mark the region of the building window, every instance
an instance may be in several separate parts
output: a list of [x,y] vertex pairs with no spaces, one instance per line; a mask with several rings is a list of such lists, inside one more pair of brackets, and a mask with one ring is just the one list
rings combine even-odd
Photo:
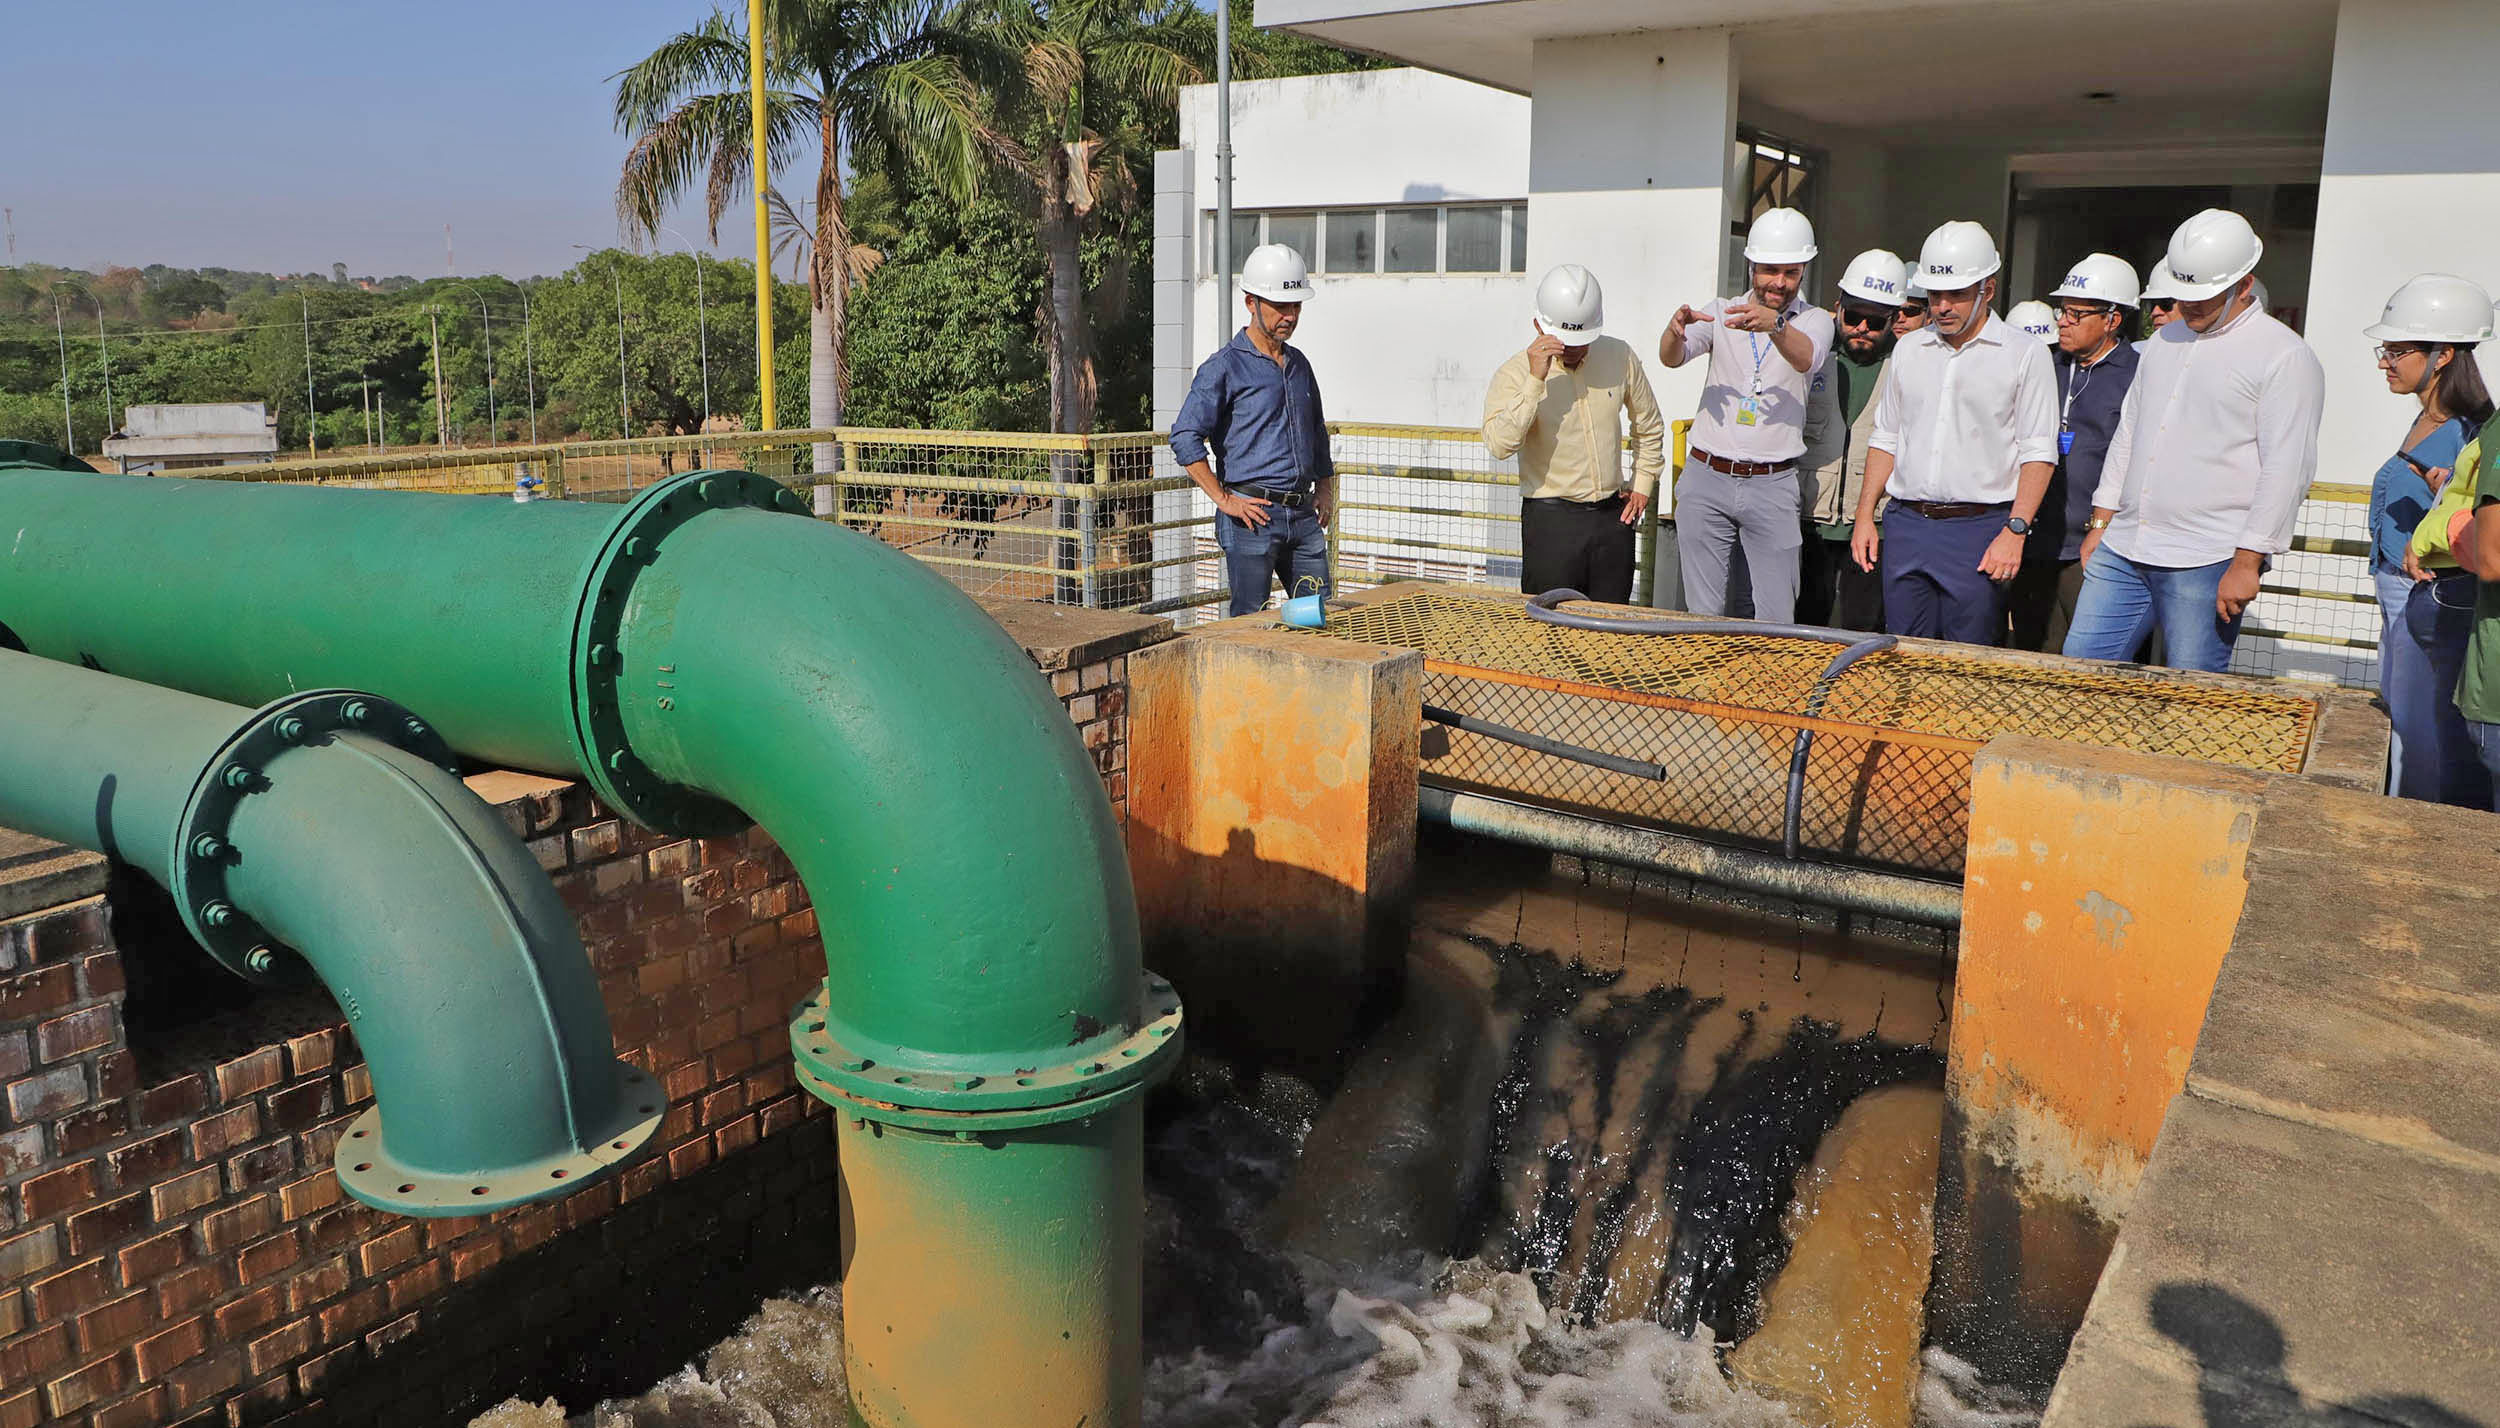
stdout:
[[[1525,203],[1508,204],[1430,205],[1235,213],[1233,220],[1236,276],[1251,249],[1270,242],[1290,246],[1311,262],[1315,273],[1336,276],[1375,274],[1463,276],[1525,272],[1527,216]],[[1206,247],[1200,275],[1213,276],[1215,215],[1203,213],[1201,231]]]
[[1731,206],[1725,277],[1728,291],[1743,291],[1749,284],[1751,272],[1741,253],[1752,222],[1766,212],[1781,207],[1794,208],[1814,219],[1817,211],[1817,179],[1823,167],[1820,154],[1804,146],[1745,124],[1737,129],[1730,171]]
[[1503,208],[1498,207],[1454,208],[1446,212],[1446,254],[1444,271],[1452,273],[1485,273],[1502,271]]
[[1331,274],[1365,274],[1377,271],[1377,244],[1378,212],[1374,210],[1331,211],[1324,216],[1325,228],[1324,272]]
[[1318,216],[1311,212],[1273,213],[1265,215],[1266,227],[1264,242],[1288,246],[1315,266],[1321,261],[1316,242]]
[[1524,203],[1508,207],[1507,264],[1508,271],[1523,274],[1526,270],[1528,210]]
[[1437,250],[1438,210],[1399,208],[1384,211],[1383,271],[1390,273],[1431,273],[1437,270],[1439,258]]

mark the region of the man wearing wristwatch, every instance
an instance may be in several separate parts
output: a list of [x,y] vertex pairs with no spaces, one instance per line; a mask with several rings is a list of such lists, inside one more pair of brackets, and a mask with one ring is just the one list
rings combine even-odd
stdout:
[[1741,542],[1754,616],[1773,623],[1792,621],[1799,585],[1804,530],[1797,464],[1804,451],[1809,381],[1830,351],[1836,327],[1829,313],[1806,303],[1800,295],[1806,266],[1818,253],[1810,223],[1801,212],[1780,207],[1754,220],[1745,251],[1752,286],[1744,297],[1679,308],[1660,339],[1660,361],[1671,370],[1707,354],[1707,378],[1688,441],[1688,461],[1674,493],[1677,540],[1687,609],[1706,615],[1732,614],[1729,567]]
[[[1956,221],[1935,229],[1921,249],[1916,279],[1929,293],[1929,325],[1898,343],[1877,409],[1853,538],[1853,555],[1863,570],[1882,570],[1886,627],[1895,633],[1993,645],[2001,632],[2006,588],[2021,566],[2027,537],[2055,470],[2058,386],[2046,345],[1990,314],[2001,259],[1991,236],[1979,224]],[[1892,500],[1879,530],[1874,511],[1887,496]]]

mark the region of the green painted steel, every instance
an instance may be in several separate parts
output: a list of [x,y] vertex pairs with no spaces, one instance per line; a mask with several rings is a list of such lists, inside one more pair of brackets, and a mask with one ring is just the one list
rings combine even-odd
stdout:
[[[0,628],[36,653],[239,701],[321,684],[366,687],[420,710],[463,753],[520,767],[583,774],[629,816],[670,831],[714,831],[738,809],[771,831],[811,893],[828,960],[827,990],[793,1025],[794,1040],[819,1034],[845,1051],[809,1088],[865,1124],[925,1124],[932,1115],[974,1115],[958,1144],[1047,1145],[1113,1139],[1090,1153],[928,1160],[924,1199],[849,1196],[861,1243],[915,1243],[929,1203],[961,1203],[982,1221],[942,1263],[962,1294],[1071,1336],[1110,1324],[1132,1379],[1138,1352],[1137,1090],[1170,1069],[1180,1045],[1177,1003],[1145,981],[1121,833],[1088,753],[1024,652],[949,581],[877,540],[790,513],[795,498],[751,472],[692,472],[617,507],[0,470]],[[909,1378],[879,1384],[870,1365],[863,1402],[933,1405],[929,1412],[874,1409],[869,1422],[985,1425],[1015,1418],[956,1416],[951,1386]],[[919,1311],[875,1277],[845,1292],[850,1323],[907,1319]],[[1083,1073],[1057,1078],[1065,1096],[1035,1104],[1018,1076],[1096,1062],[1125,1068],[1097,1089]],[[1135,1397],[1114,1374],[1083,1420],[1105,1428],[1137,1421]],[[1077,1295],[1018,1266],[1090,1263],[1101,1294]],[[996,1198],[984,1174],[956,1185],[945,1176],[1011,1165],[1023,1191]]]
[[338,1143],[340,1182],[368,1204],[413,1215],[464,1215],[559,1195],[628,1160],[658,1128],[662,1097],[646,1075],[614,1060],[603,1002],[570,915],[534,859],[490,807],[422,751],[447,756],[420,720],[379,697],[332,690],[292,695],[258,712],[20,653],[0,653],[0,823],[111,855],[173,891],[192,931],[240,973],[268,981],[287,975],[298,954],[334,995],[372,1069],[377,1104]]

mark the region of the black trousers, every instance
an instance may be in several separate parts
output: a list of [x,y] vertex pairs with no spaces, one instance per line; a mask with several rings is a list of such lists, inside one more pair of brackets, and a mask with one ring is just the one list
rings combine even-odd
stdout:
[[1621,495],[1586,504],[1557,498],[1523,499],[1521,509],[1522,593],[1539,594],[1558,588],[1575,588],[1598,602],[1629,603],[1636,564],[1636,527],[1621,521],[1625,498]]
[[1884,628],[1883,592],[1880,571],[1861,570],[1852,556],[1848,539],[1829,539],[1809,529],[1806,539],[1798,615],[1799,623],[1860,632],[1881,632]]

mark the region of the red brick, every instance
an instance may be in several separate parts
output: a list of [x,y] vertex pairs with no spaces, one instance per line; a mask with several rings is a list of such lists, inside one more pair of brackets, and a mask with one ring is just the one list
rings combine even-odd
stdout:
[[800,941],[816,938],[819,930],[817,915],[811,906],[793,912],[781,920],[780,927],[785,940]]
[[744,1089],[742,1085],[732,1085],[703,1096],[700,1105],[700,1122],[707,1129],[720,1125],[744,1107]]
[[169,1173],[183,1162],[183,1136],[180,1130],[169,1130],[111,1151],[106,1158],[116,1180],[122,1186],[136,1188]]
[[320,1165],[331,1161],[338,1146],[348,1135],[359,1115],[350,1114],[326,1121],[306,1132],[299,1138],[302,1146],[302,1163],[306,1165]]
[[153,1214],[159,1224],[173,1222],[215,1201],[221,1193],[222,1179],[219,1169],[212,1164],[155,1185],[150,1191]]
[[341,1074],[342,1107],[357,1106],[373,1099],[371,1077],[369,1067],[360,1062],[345,1067]]
[[260,1195],[216,1211],[203,1218],[198,1226],[199,1244],[204,1253],[213,1254],[233,1248],[271,1232],[279,1223],[275,1196]]
[[152,1125],[189,1117],[206,1108],[209,1103],[210,1086],[206,1074],[194,1074],[145,1089],[139,1095],[139,1124]]
[[653,878],[679,879],[697,869],[698,849],[692,841],[680,840],[653,847],[644,856],[646,867]]
[[509,1224],[508,1231],[514,1252],[526,1253],[544,1244],[564,1227],[561,1208],[542,1204],[523,1209]]
[[127,1050],[118,1050],[96,1057],[95,1070],[98,1096],[107,1099],[123,1099],[132,1096],[138,1089],[137,1063],[134,1054]]
[[238,1349],[186,1364],[167,1375],[167,1384],[178,1411],[231,1391],[242,1382],[242,1356]]
[[332,1257],[302,1270],[287,1281],[290,1312],[301,1314],[345,1292],[353,1277],[353,1268],[344,1257]]
[[0,1390],[0,1428],[40,1428],[46,1414],[38,1390],[30,1387],[11,1396]]
[[361,1344],[351,1343],[308,1360],[297,1371],[297,1384],[305,1395],[318,1394],[325,1385],[343,1373],[350,1372],[362,1351]]
[[721,1081],[732,1080],[744,1074],[754,1063],[756,1052],[750,1043],[739,1041],[724,1046],[712,1055],[710,1068],[713,1079]]
[[62,1011],[76,1000],[75,972],[70,966],[54,965],[0,980],[0,1023],[24,1023]]
[[54,1369],[69,1362],[74,1352],[74,1338],[70,1324],[62,1323],[50,1326],[0,1347],[0,1383],[33,1383]]
[[713,1158],[713,1151],[709,1140],[695,1140],[679,1146],[669,1152],[667,1158],[672,1176],[682,1179],[707,1166]]
[[0,1080],[12,1079],[25,1075],[35,1065],[31,1037],[22,1029],[0,1030]]
[[130,1369],[125,1356],[115,1354],[94,1361],[47,1384],[45,1388],[46,1403],[54,1417],[64,1417],[118,1394],[130,1384]]
[[382,1318],[387,1311],[386,1293],[383,1286],[375,1283],[321,1310],[318,1317],[323,1343],[337,1344],[349,1340]]
[[83,1064],[71,1063],[8,1084],[5,1096],[7,1111],[14,1120],[23,1123],[51,1118],[86,1104],[90,1098],[89,1081]]
[[[31,1125],[0,1135],[0,1180],[15,1179],[51,1162],[51,1154],[46,1147],[43,1126]],[[0,1202],[6,1199],[0,1194]]]
[[431,1252],[491,1228],[495,1222],[490,1214],[436,1218],[420,1221],[425,1231],[425,1248]]
[[417,1254],[421,1247],[421,1234],[415,1226],[403,1224],[397,1228],[360,1246],[358,1252],[359,1263],[364,1275],[378,1277],[406,1262]]
[[285,1219],[294,1220],[339,1203],[342,1193],[333,1170],[325,1169],[316,1174],[281,1187],[279,1194],[282,1213]]
[[500,1263],[503,1257],[503,1245],[499,1238],[489,1237],[470,1243],[452,1247],[448,1254],[451,1273],[455,1281],[465,1281],[490,1270]]
[[718,1154],[725,1156],[753,1145],[758,1137],[758,1121],[754,1115],[745,1115],[721,1128],[713,1138]]
[[121,1136],[127,1131],[129,1107],[127,1100],[116,1100],[106,1104],[71,1113],[54,1123],[54,1137],[57,1153],[65,1157],[82,1154]]
[[247,1364],[254,1377],[265,1377],[309,1353],[316,1343],[314,1322],[309,1319],[300,1319],[254,1341],[247,1347]]
[[390,1308],[394,1311],[403,1311],[440,1291],[448,1281],[447,1269],[442,1261],[438,1259],[423,1262],[406,1272],[391,1279],[388,1286]]
[[759,1129],[761,1134],[768,1137],[784,1131],[797,1124],[803,1115],[803,1109],[796,1097],[783,1097],[764,1106],[759,1113]]
[[91,999],[111,997],[126,992],[126,980],[120,956],[114,951],[92,953],[80,960],[80,979],[84,995]]
[[591,1223],[613,1210],[617,1204],[614,1181],[604,1181],[585,1188],[566,1197],[560,1202],[569,1228],[577,1229]]
[[204,1317],[193,1317],[142,1340],[132,1348],[139,1381],[152,1382],[162,1379],[174,1368],[205,1352],[208,1345],[208,1320]]
[[72,1216],[65,1222],[72,1256],[85,1257],[110,1244],[138,1234],[148,1223],[148,1207],[145,1195],[134,1193]]
[[317,1253],[342,1247],[355,1237],[362,1222],[361,1207],[353,1204],[341,1204],[307,1216],[303,1227],[304,1237],[309,1248]]
[[576,863],[612,857],[619,852],[622,844],[622,825],[613,819],[573,830],[569,837],[572,856]]
[[157,1288],[161,1315],[168,1320],[206,1306],[221,1297],[230,1286],[228,1272],[222,1263],[200,1263],[174,1272],[163,1279]]
[[318,1079],[273,1092],[267,1097],[265,1122],[272,1130],[290,1132],[300,1131],[317,1123],[331,1113],[331,1086],[328,1077]]
[[231,1342],[277,1321],[285,1312],[285,1296],[281,1286],[269,1285],[219,1307],[214,1314],[217,1340]]
[[91,1428],[156,1428],[165,1422],[166,1390],[160,1386],[151,1386],[140,1393],[108,1407],[96,1410],[91,1422]]
[[190,1145],[192,1156],[201,1162],[215,1159],[257,1138],[260,1132],[259,1110],[257,1104],[245,1103],[194,1122],[190,1129]]
[[420,1325],[418,1313],[411,1312],[387,1323],[365,1335],[364,1342],[367,1349],[376,1354],[381,1353],[391,1345],[414,1334]]
[[106,1303],[78,1317],[77,1329],[81,1352],[98,1353],[136,1337],[156,1322],[151,1294],[143,1291],[130,1293]]
[[36,1046],[39,1059],[45,1062],[57,1061],[108,1045],[119,1038],[118,1009],[110,1004],[83,1008],[42,1023],[36,1029]]
[[237,1254],[236,1265],[238,1282],[245,1285],[254,1284],[300,1262],[303,1256],[302,1246],[294,1230],[287,1229],[245,1247]]
[[703,1019],[696,1029],[695,1043],[698,1050],[707,1053],[727,1044],[739,1034],[739,1014],[733,1009]]
[[336,1058],[339,1033],[335,1027],[326,1029],[290,1039],[286,1044],[291,1071],[294,1076],[300,1078],[328,1069]]
[[64,1319],[99,1306],[112,1295],[113,1285],[105,1262],[98,1259],[34,1282],[29,1290],[29,1303],[38,1321]]
[[213,1073],[220,1100],[231,1105],[276,1085],[284,1078],[286,1068],[284,1048],[278,1045],[265,1045],[245,1055],[216,1065]]
[[620,1198],[628,1202],[653,1192],[665,1184],[669,1177],[669,1167],[665,1161],[654,1159],[630,1168],[621,1179]]
[[25,1220],[30,1222],[44,1220],[85,1205],[94,1198],[98,1190],[97,1164],[92,1161],[82,1161],[25,1181],[18,1190]]
[[229,1194],[245,1193],[274,1183],[292,1173],[296,1167],[294,1146],[288,1140],[259,1147],[228,1159],[225,1166]]
[[121,1250],[117,1256],[117,1265],[122,1284],[133,1287],[152,1282],[182,1265],[189,1257],[187,1234],[180,1230],[170,1230]]

